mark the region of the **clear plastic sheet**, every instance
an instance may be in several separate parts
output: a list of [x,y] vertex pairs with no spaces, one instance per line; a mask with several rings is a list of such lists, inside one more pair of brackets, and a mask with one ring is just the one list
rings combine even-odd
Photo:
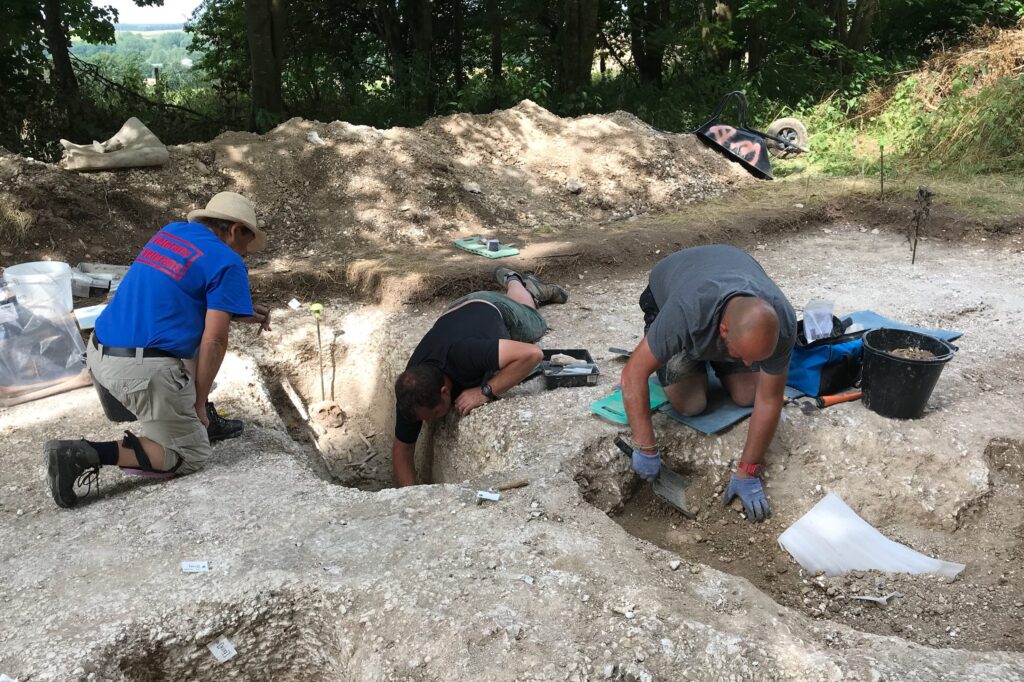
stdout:
[[9,401],[22,395],[37,392],[78,376],[85,370],[84,343],[72,314],[52,305],[25,306],[18,302],[11,289],[0,281],[0,399]]

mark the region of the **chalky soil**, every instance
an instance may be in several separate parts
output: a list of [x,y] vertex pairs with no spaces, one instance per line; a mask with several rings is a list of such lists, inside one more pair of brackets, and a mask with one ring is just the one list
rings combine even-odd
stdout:
[[[0,573],[0,671],[16,679],[75,680],[280,679],[284,680],[619,679],[1024,679],[1022,581],[1024,427],[1015,420],[1024,382],[1022,354],[1005,343],[1024,314],[1018,254],[999,244],[981,247],[930,246],[928,260],[911,267],[898,235],[872,235],[859,225],[834,224],[779,237],[753,252],[796,305],[817,298],[832,299],[838,312],[868,308],[909,323],[965,330],[960,353],[945,369],[922,420],[887,420],[851,402],[809,416],[787,407],[768,457],[766,483],[775,516],[757,527],[718,503],[732,464],[743,449],[746,423],[710,438],[656,416],[666,464],[688,478],[698,518],[688,522],[649,496],[612,442],[622,430],[589,414],[589,403],[611,392],[622,366],[607,347],[636,345],[643,328],[636,302],[646,274],[583,265],[570,285],[570,304],[545,308],[551,328],[545,348],[589,348],[602,371],[598,386],[546,391],[535,381],[465,417],[436,424],[416,455],[425,486],[389,489],[393,380],[445,301],[391,308],[328,296],[323,333],[326,402],[321,405],[315,326],[309,314],[277,309],[272,335],[237,329],[214,401],[233,417],[247,420],[246,436],[217,445],[210,468],[179,480],[155,483],[104,470],[102,496],[71,511],[55,509],[45,488],[39,446],[53,435],[116,438],[118,427],[104,421],[93,394],[83,390],[11,409],[0,416]],[[881,532],[920,551],[968,564],[958,580],[859,573],[830,579],[806,575],[776,545],[778,534],[832,490]],[[519,478],[530,485],[503,492],[501,501],[474,505],[475,491]],[[302,419],[280,386],[286,378],[315,420]],[[221,662],[209,646],[225,637],[236,654]],[[886,607],[848,598],[900,592]],[[209,572],[185,573],[181,562],[207,562]],[[791,254],[815,253],[814,263]]]

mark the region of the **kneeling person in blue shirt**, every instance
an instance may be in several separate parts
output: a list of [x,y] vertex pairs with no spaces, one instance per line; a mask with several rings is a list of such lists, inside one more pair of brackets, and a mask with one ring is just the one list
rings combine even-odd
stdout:
[[127,431],[122,441],[49,440],[44,447],[49,487],[57,505],[73,508],[79,499],[73,487],[81,477],[83,483],[94,481],[102,464],[180,475],[198,471],[212,454],[210,437],[238,435],[242,423],[232,424],[218,416],[207,399],[227,349],[229,323],[233,318],[256,322],[269,329],[268,309],[252,304],[243,256],[264,249],[267,237],[258,225],[252,203],[241,195],[225,191],[214,196],[205,208],[190,212],[187,222],[169,223],[148,242],[131,266],[112,301],[96,321],[94,333],[87,346],[87,365],[100,393],[108,394],[136,417],[146,437],[138,437]]

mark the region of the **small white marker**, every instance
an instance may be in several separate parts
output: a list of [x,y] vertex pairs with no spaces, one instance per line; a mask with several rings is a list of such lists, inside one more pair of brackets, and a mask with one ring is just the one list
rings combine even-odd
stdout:
[[288,303],[289,308],[293,310],[297,310],[301,307],[301,303],[297,299],[293,298]]
[[500,493],[483,490],[477,490],[477,498],[481,500],[495,501],[499,501],[501,497]]
[[14,679],[5,674],[0,674],[0,682],[16,682],[18,681]]
[[211,652],[218,662],[224,663],[234,657],[237,653],[232,643],[223,635],[217,640],[207,645],[207,647]]
[[210,569],[207,561],[181,561],[181,570],[186,573],[202,573],[209,572]]

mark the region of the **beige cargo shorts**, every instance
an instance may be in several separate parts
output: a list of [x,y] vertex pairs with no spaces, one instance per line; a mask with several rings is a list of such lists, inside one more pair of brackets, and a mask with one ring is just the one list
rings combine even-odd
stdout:
[[143,435],[161,445],[165,450],[164,470],[173,470],[180,475],[194,472],[202,468],[212,455],[212,450],[205,427],[195,412],[196,395],[193,371],[181,359],[160,357],[148,358],[128,358],[103,356],[98,348],[91,342],[87,344],[87,364],[94,381],[98,382],[138,418]]

